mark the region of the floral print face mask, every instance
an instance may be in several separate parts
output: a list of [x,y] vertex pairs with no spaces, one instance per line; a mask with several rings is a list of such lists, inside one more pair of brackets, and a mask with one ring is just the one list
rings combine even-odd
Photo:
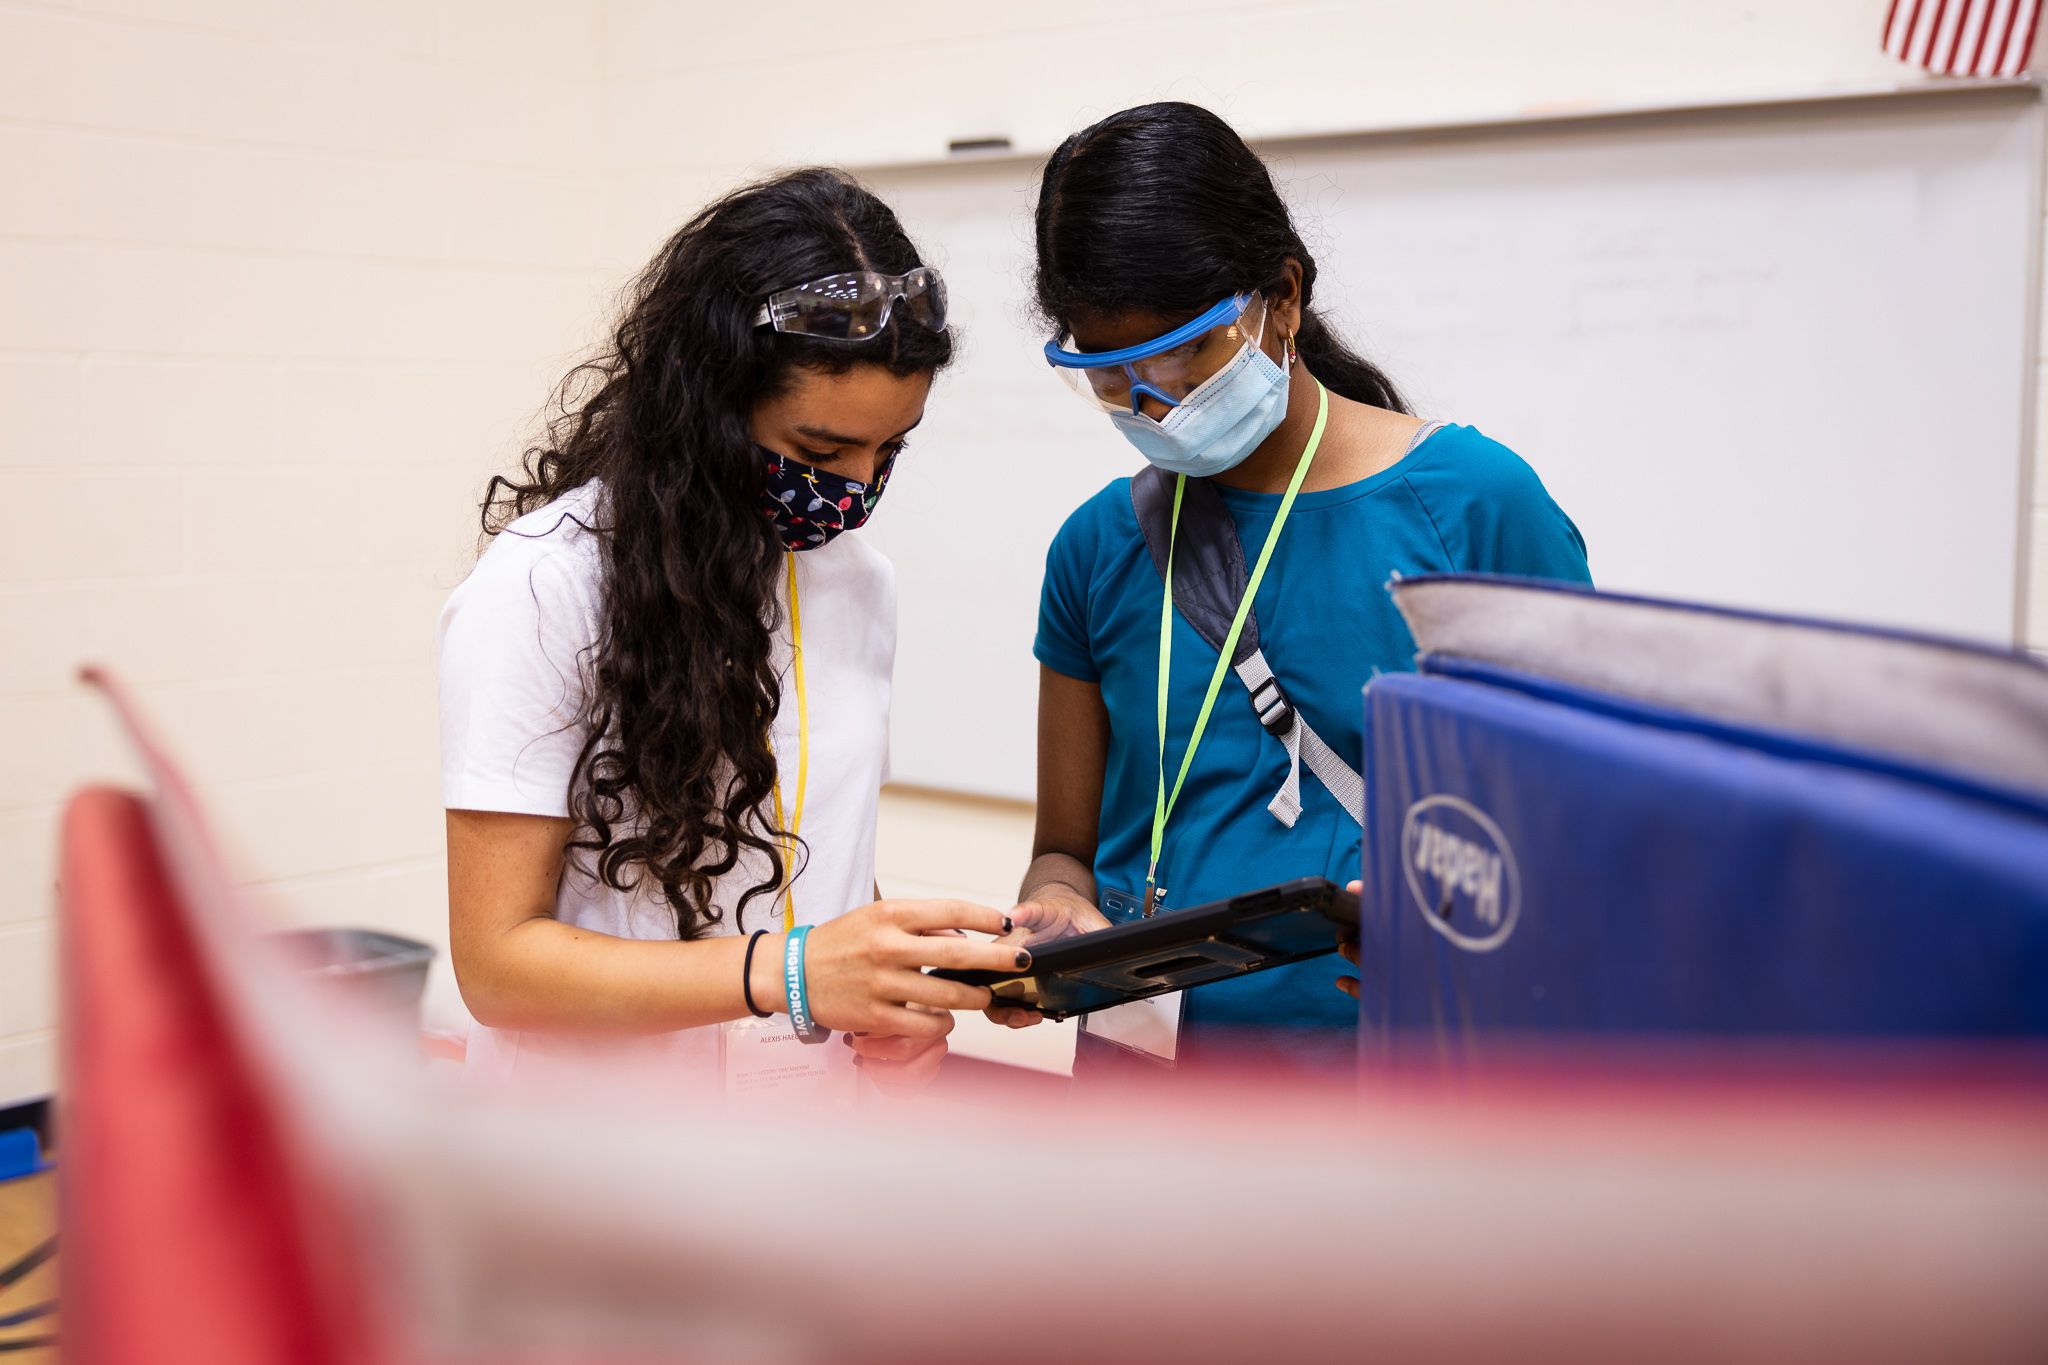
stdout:
[[798,552],[818,548],[845,531],[857,529],[868,520],[885,489],[897,453],[892,451],[883,461],[871,483],[858,482],[787,457],[757,444],[757,449],[766,463],[767,479],[761,508],[789,551]]

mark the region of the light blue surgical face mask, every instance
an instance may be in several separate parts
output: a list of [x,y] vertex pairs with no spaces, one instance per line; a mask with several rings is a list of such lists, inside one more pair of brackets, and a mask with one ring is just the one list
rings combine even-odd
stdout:
[[1287,410],[1289,373],[1249,340],[1229,363],[1194,389],[1160,422],[1136,413],[1110,412],[1110,419],[1148,462],[1170,473],[1209,478],[1238,466],[1279,426]]

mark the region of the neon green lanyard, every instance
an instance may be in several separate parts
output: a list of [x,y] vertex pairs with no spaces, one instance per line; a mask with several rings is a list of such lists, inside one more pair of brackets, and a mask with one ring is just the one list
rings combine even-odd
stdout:
[[1203,738],[1215,702],[1258,589],[1294,503],[1324,436],[1328,414],[1328,392],[1319,385],[1319,408],[1313,430],[1300,457],[1237,608],[1218,659],[1170,794],[1167,789],[1165,771],[1173,608],[1173,553],[1186,476],[1177,476],[1161,608],[1158,677],[1158,726],[1159,756],[1158,783],[1142,914],[1148,916],[1156,912],[1158,866],[1168,823]]

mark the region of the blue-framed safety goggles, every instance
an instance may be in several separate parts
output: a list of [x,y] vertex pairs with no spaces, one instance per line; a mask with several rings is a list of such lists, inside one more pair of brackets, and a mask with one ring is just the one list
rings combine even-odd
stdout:
[[1226,366],[1245,345],[1260,345],[1266,314],[1263,298],[1254,292],[1227,297],[1188,322],[1152,340],[1112,351],[1082,352],[1063,344],[1069,337],[1046,343],[1043,355],[1075,392],[1105,411],[1139,413],[1142,398],[1151,397],[1170,408],[1178,406],[1198,386]]

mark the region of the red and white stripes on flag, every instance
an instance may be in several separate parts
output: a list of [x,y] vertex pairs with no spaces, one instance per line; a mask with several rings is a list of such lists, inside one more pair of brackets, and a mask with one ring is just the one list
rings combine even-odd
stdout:
[[1891,56],[1938,73],[1962,76],[2018,76],[2027,69],[2040,16],[2041,0],[1892,0],[1884,34],[1884,50]]

